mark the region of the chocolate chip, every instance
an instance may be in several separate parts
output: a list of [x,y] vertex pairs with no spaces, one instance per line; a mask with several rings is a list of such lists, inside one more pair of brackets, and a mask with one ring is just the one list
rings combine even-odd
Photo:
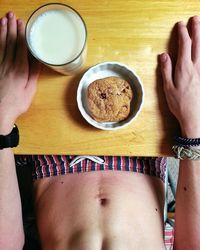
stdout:
[[102,99],[106,99],[106,94],[105,93],[101,93],[101,97]]

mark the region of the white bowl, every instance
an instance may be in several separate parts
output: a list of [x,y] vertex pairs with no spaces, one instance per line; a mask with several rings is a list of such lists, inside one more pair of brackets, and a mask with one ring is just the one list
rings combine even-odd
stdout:
[[[77,92],[77,99],[78,107],[82,115],[88,123],[92,125],[97,128],[104,130],[116,130],[127,126],[137,117],[141,110],[143,103],[144,96],[144,92],[142,83],[140,79],[132,69],[125,65],[117,62],[105,62],[95,65],[97,66],[92,67],[85,73],[80,81]],[[130,113],[128,117],[124,120],[119,122],[98,122],[93,119],[90,114],[87,103],[87,89],[89,85],[97,79],[100,79],[111,76],[116,76],[121,78],[125,80],[130,84],[133,91],[133,99],[131,103]]]

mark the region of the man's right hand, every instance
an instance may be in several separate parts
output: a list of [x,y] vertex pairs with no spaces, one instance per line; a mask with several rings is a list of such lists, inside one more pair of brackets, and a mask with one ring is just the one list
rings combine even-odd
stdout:
[[30,63],[28,59],[28,53],[25,40],[25,28],[24,24],[22,20],[16,20],[15,14],[12,12],[10,12],[0,20],[0,134],[7,134],[11,131],[16,120],[18,116],[25,112],[29,107],[36,90],[36,83],[38,78],[39,72],[39,64],[34,61]]

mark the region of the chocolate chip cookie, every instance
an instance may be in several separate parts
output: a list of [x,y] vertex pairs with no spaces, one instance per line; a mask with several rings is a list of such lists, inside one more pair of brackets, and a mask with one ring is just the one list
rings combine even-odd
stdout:
[[130,104],[133,97],[133,92],[129,83],[123,79],[116,77],[113,76],[97,80],[91,83],[88,87],[87,91],[87,95],[88,107],[91,115],[96,121],[101,122],[116,122],[121,121],[127,118],[130,112]]

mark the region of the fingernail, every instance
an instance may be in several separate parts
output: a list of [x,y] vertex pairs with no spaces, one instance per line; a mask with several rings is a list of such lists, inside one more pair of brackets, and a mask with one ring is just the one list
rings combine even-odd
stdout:
[[167,55],[164,53],[160,55],[160,59],[162,63],[165,63],[167,60]]
[[184,22],[183,21],[179,21],[177,24],[177,26],[179,29],[186,26]]
[[14,17],[14,13],[12,12],[8,12],[7,17],[8,15],[8,18],[12,19]]
[[3,17],[1,20],[1,24],[2,26],[6,25],[7,21],[7,18]]
[[22,25],[22,20],[20,19],[17,20],[18,25]]
[[193,21],[199,21],[199,17],[197,16],[193,16]]

